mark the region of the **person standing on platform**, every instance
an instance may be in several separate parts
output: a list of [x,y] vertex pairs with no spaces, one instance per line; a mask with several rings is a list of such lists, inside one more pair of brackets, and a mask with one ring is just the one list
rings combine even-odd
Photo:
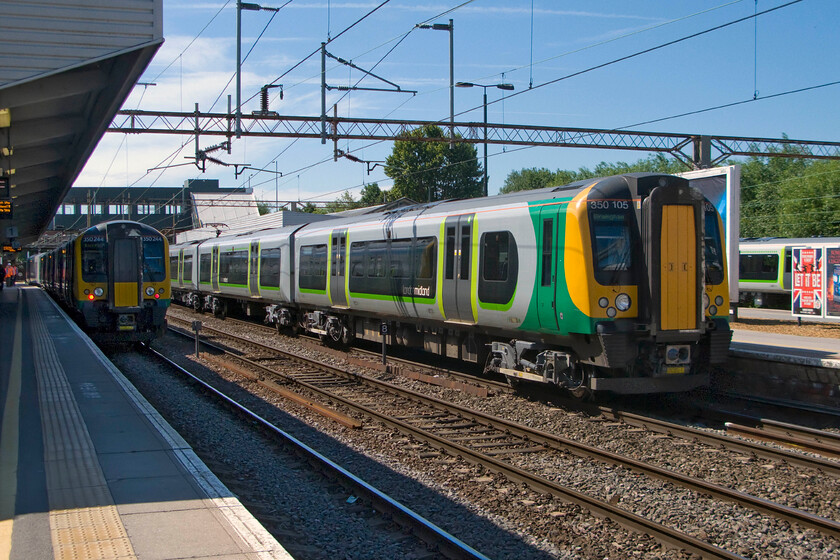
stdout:
[[14,285],[14,281],[16,273],[16,267],[10,262],[6,264],[5,272],[5,276],[6,284],[10,287]]

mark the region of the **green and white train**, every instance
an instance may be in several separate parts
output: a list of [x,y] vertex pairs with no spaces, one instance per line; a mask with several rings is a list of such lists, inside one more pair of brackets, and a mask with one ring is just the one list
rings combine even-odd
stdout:
[[478,199],[436,203],[171,246],[172,296],[188,305],[223,316],[234,305],[265,315],[265,321],[285,330],[313,332],[330,344],[345,345],[356,339],[380,341],[385,331],[388,344],[419,348],[438,355],[474,362],[510,378],[557,384],[580,396],[590,392],[651,393],[687,390],[707,384],[710,366],[726,360],[731,334],[728,324],[729,302],[721,220],[713,206],[683,178],[653,174],[631,174],[577,182],[570,185]]

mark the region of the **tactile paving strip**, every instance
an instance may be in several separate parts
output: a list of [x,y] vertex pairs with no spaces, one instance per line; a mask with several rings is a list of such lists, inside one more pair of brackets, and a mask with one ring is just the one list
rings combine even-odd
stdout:
[[[54,556],[55,560],[81,560],[132,559],[136,557],[107,486],[88,432],[47,330],[39,313],[31,313],[33,355],[40,401],[51,405],[42,408],[42,420],[46,477],[51,510],[49,515]],[[76,507],[67,510],[71,504]]]

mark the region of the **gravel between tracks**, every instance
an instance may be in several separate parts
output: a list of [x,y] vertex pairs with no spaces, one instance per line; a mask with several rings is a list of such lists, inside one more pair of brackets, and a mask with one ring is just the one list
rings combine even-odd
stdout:
[[[811,471],[713,449],[610,422],[601,421],[512,395],[502,395],[481,399],[399,378],[390,378],[392,382],[449,399],[474,408],[702,478],[778,502],[837,519],[840,508],[840,485],[836,480]],[[522,542],[545,540],[554,546],[543,550],[552,556],[571,556],[620,558],[651,557],[681,557],[677,551],[664,551],[649,539],[616,528],[615,524],[580,513],[577,508],[540,496],[447,458],[434,459],[427,448],[388,432],[372,441],[357,441],[356,435],[314,418],[315,423],[361,450],[366,449],[376,460],[387,461],[396,472],[402,470],[454,499],[466,500],[470,509],[496,524],[523,535]],[[693,496],[688,492],[613,467],[570,456],[560,464],[534,465],[528,456],[519,460],[520,465],[532,469],[538,467],[549,477],[658,520],[678,525],[686,532],[752,558],[823,558],[840,553],[837,542],[808,530],[802,530],[730,504]],[[302,351],[291,339],[270,337],[272,344]],[[476,544],[478,548],[494,557],[529,557],[517,552],[509,556],[497,548],[491,553]],[[249,336],[264,341],[269,338],[255,329]],[[663,507],[662,495],[668,495],[669,507]],[[368,438],[376,430],[361,430]]]

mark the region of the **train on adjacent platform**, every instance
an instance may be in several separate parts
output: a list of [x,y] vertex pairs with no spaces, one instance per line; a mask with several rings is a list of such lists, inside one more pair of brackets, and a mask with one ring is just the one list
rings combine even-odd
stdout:
[[241,306],[249,315],[264,314],[265,321],[285,329],[315,333],[329,344],[346,345],[359,338],[418,348],[440,355],[477,363],[508,378],[555,384],[580,397],[596,391],[630,394],[684,391],[708,384],[710,368],[726,360],[730,340],[728,287],[721,218],[713,206],[683,178],[656,174],[630,174],[578,182],[569,185],[478,199],[437,202],[282,228],[170,246],[173,299],[223,317],[233,306]]
[[739,303],[750,304],[760,307],[791,308],[792,276],[792,248],[797,247],[820,246],[833,246],[840,247],[840,237],[783,238],[769,237],[741,239],[739,243]]
[[149,341],[163,334],[165,327],[165,317],[171,298],[167,239],[155,229],[147,225],[131,221],[113,221],[91,227],[76,237],[50,251],[29,257],[26,269],[26,278],[29,283],[40,285],[69,312],[76,317],[93,339],[98,341],[120,343]]

